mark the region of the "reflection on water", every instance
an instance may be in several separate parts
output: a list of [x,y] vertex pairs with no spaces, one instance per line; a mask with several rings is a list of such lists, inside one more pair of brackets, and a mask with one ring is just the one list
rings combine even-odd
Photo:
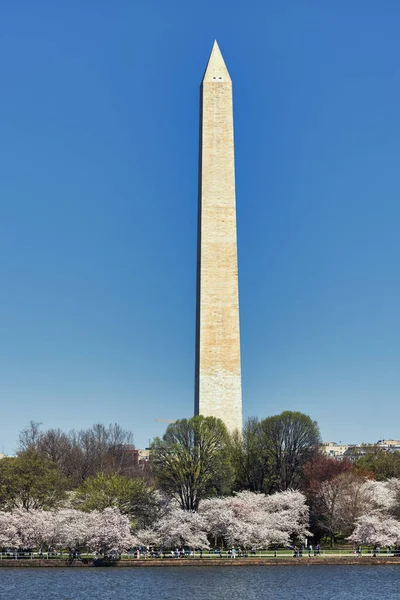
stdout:
[[270,599],[319,600],[337,599],[342,600],[398,600],[400,596],[400,566],[329,566],[213,567],[107,568],[70,569],[58,568],[0,568],[0,598],[6,600],[112,600],[266,600]]

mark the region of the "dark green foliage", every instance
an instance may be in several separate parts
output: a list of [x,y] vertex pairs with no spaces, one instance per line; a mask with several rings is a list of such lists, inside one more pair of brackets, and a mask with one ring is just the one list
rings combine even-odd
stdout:
[[0,508],[5,511],[21,506],[26,509],[50,509],[58,506],[66,499],[66,481],[60,473],[57,465],[53,462],[44,458],[34,450],[28,450],[15,457],[4,458],[0,462]]
[[121,513],[128,515],[138,527],[144,527],[151,524],[158,517],[160,504],[157,492],[146,484],[142,478],[128,478],[118,474],[107,475],[101,473],[87,479],[75,492],[73,502],[74,506],[82,511],[103,510],[110,507],[117,507]]
[[264,492],[270,489],[271,473],[268,458],[268,451],[267,442],[262,427],[262,422],[258,419],[253,417],[248,419],[244,425],[242,437],[238,434],[234,434],[233,441],[232,460],[235,472],[235,489],[238,490],[246,489],[255,492]]
[[290,489],[300,489],[304,483],[303,465],[309,461],[318,450],[320,443],[320,435],[317,423],[308,416],[298,412],[285,411],[279,415],[267,418],[261,421],[255,418],[249,419],[245,425],[242,439],[235,437],[233,457],[236,475],[235,488],[240,489],[246,489],[268,493]]
[[151,463],[160,488],[170,496],[178,500],[182,508],[189,510],[197,510],[201,498],[218,493],[228,493],[230,489],[232,474],[230,463],[230,437],[223,422],[213,417],[196,416],[190,419],[183,419],[169,425],[162,439],[156,438],[152,444],[151,455]]
[[400,452],[391,452],[375,446],[364,447],[367,451],[365,455],[358,459],[355,463],[355,468],[372,473],[377,481],[383,481],[392,478],[400,478]]
[[317,423],[308,416],[300,412],[285,411],[279,415],[268,418],[262,421],[262,429],[267,449],[269,467],[270,465],[273,487],[276,490],[296,489],[301,487],[304,480],[303,467],[318,451],[321,441],[319,429]]

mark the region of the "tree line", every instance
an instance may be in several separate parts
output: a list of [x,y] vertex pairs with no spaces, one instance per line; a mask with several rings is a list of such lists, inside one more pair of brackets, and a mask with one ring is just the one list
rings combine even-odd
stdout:
[[[400,455],[372,447],[366,449],[366,454],[354,461],[333,459],[320,452],[321,437],[317,423],[303,413],[287,411],[264,419],[251,418],[246,422],[242,434],[230,435],[222,421],[212,417],[197,416],[170,424],[162,438],[155,438],[151,446],[150,459],[144,470],[140,470],[132,459],[133,435],[115,423],[107,426],[97,424],[85,430],[65,432],[60,429],[43,430],[39,424],[31,422],[20,434],[17,456],[0,459],[0,511],[69,509],[88,513],[113,508],[128,518],[134,531],[145,531],[168,514],[172,515],[178,506],[183,511],[197,512],[207,499],[229,499],[246,492],[270,496],[277,493],[300,492],[304,496],[309,516],[309,528],[315,539],[329,538],[332,544],[351,535],[360,518],[367,514],[368,494],[365,482],[386,482],[400,477]],[[394,501],[389,517],[400,518],[400,509]]]

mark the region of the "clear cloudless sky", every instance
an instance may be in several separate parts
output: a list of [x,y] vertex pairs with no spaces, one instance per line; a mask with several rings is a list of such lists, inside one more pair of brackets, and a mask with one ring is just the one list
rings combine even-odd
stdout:
[[219,0],[196,2],[188,0],[67,0],[2,0],[0,10],[0,451],[14,453],[19,431],[32,419],[46,427],[85,428],[96,422],[116,422],[133,431],[138,448],[166,429],[156,418],[175,419],[193,414],[199,84],[215,37],[218,41],[234,83],[237,198],[244,416],[268,416],[286,410],[303,411],[319,422],[324,440],[358,442],[400,437],[400,5],[399,1],[345,0],[324,3],[319,0]]

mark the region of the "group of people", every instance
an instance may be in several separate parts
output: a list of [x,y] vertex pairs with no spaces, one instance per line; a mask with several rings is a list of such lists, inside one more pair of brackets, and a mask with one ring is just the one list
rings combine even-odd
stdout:
[[[237,557],[244,558],[248,556],[248,553],[246,549],[242,549],[240,546],[237,548],[233,547],[225,551],[225,557],[228,558],[235,558]],[[214,552],[221,558],[223,558],[223,551],[218,548],[216,548]],[[255,548],[251,548],[250,554],[256,554]]]
[[[137,559],[144,558],[169,558],[180,559],[190,557],[196,557],[203,558],[203,554],[207,554],[209,558],[213,554],[221,558],[245,558],[249,556],[256,556],[256,550],[253,546],[250,551],[243,549],[239,546],[237,548],[233,546],[225,550],[216,547],[214,550],[210,549],[206,551],[202,549],[194,550],[183,547],[176,547],[175,549],[165,550],[161,547],[157,549],[148,546],[144,547],[139,547],[134,551],[129,552],[134,553]],[[321,547],[319,543],[314,548],[311,544],[306,547],[302,544],[299,546],[293,546],[288,549],[293,550],[293,557],[302,557],[304,552],[307,552],[309,557],[313,556],[317,556],[321,554]],[[279,554],[277,545],[275,548],[275,558]]]
[[303,555],[304,550],[306,550],[309,558],[313,555],[318,557],[321,553],[321,547],[319,543],[314,547],[310,544],[306,547],[302,544],[299,547],[295,545],[293,548],[293,557],[302,557]]
[[[57,552],[55,547],[50,546],[46,549],[39,547],[36,552],[33,548],[14,548],[12,549],[8,547],[5,550],[5,554],[6,558],[20,559],[25,558],[32,558],[33,555],[35,555],[39,558],[43,558],[56,557],[65,555],[65,552]],[[81,558],[79,550],[75,548],[68,548],[68,555],[70,559],[79,559]]]
[[[237,548],[233,547],[226,550],[222,550],[217,547],[213,550],[209,549],[207,552],[202,549],[193,550],[183,547],[177,547],[168,551],[161,548],[156,549],[148,546],[144,548],[140,546],[134,551],[137,559],[142,558],[171,558],[178,559],[197,556],[198,557],[203,558],[203,553],[206,553],[210,556],[214,554],[221,558],[226,557],[224,558],[248,557],[248,552],[240,547]],[[253,547],[250,553],[255,555],[256,551]]]
[[[377,545],[373,547],[368,546],[367,549],[367,554],[371,555],[371,553],[373,557],[377,557],[381,555],[381,546]],[[386,554],[389,555],[400,556],[400,547],[396,546],[392,548],[389,544],[387,547],[386,545]],[[355,548],[354,553],[360,556],[362,555],[362,546],[358,545],[356,549]]]

